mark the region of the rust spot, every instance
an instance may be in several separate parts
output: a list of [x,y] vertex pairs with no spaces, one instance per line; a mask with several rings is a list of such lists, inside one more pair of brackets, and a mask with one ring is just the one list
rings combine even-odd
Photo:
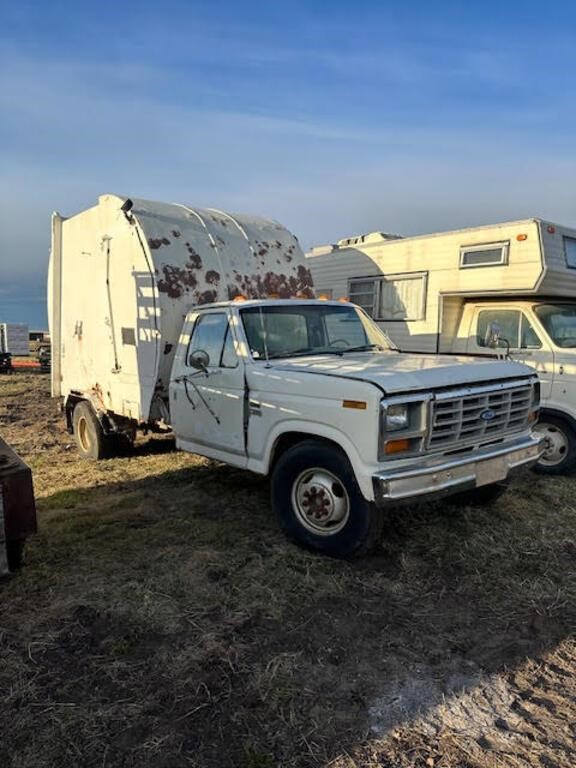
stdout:
[[208,290],[201,293],[198,297],[198,304],[202,304],[211,303],[215,302],[217,298],[217,290]]
[[173,347],[173,344],[170,343],[166,343],[164,349],[164,353],[165,355],[170,353]]
[[209,270],[206,274],[206,281],[208,284],[217,286],[220,281],[220,275],[217,271],[213,270]]
[[291,253],[285,253],[284,256],[286,262],[290,263],[293,259],[292,255],[289,254]]
[[181,236],[181,232],[175,229],[174,228],[171,232],[171,233],[175,238],[179,238]]
[[202,268],[202,261],[200,257],[187,242],[187,249],[189,253],[189,258],[183,267],[167,264],[162,266],[163,278],[158,281],[158,291],[165,293],[171,298],[179,298],[184,292],[188,292],[197,287],[198,282],[195,272]]
[[275,242],[275,246],[278,250],[279,249],[282,247],[282,243],[278,240],[276,240]]
[[165,237],[160,238],[149,238],[148,241],[149,247],[154,250],[159,248],[163,245],[169,245],[170,241]]
[[220,236],[221,235],[216,235],[216,239],[221,245],[225,245],[226,243],[225,239]]
[[268,252],[266,248],[260,248],[257,253],[258,253],[259,256],[263,256],[267,254]]

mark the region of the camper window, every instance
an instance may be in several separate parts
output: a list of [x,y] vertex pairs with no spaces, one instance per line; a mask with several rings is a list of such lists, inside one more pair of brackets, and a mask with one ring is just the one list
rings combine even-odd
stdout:
[[542,344],[536,332],[525,315],[519,310],[486,309],[479,312],[477,327],[477,346],[486,347],[486,332],[491,323],[497,324],[500,329],[500,341],[499,346],[505,347],[509,345],[510,349],[536,349],[541,348]]
[[564,249],[565,253],[566,263],[569,268],[576,268],[576,238],[568,237],[563,237],[564,245]]
[[410,321],[421,320],[425,317],[426,273],[388,276],[380,280],[377,319],[383,321],[390,321],[399,320]]
[[463,246],[460,250],[460,268],[505,265],[508,263],[508,243],[506,242],[469,246]]
[[374,312],[374,303],[375,287],[376,281],[373,279],[364,279],[358,280],[352,279],[349,284],[349,298],[351,302],[356,304],[366,311],[369,316],[373,318]]

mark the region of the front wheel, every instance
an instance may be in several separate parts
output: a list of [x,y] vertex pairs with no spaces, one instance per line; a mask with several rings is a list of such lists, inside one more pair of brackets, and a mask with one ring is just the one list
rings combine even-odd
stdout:
[[576,434],[565,420],[543,413],[535,427],[535,431],[546,438],[547,446],[546,451],[533,468],[541,474],[556,475],[568,474],[576,469]]
[[289,538],[304,547],[335,557],[350,557],[365,554],[378,544],[382,530],[383,516],[372,503],[365,500],[357,484],[353,471],[345,454],[336,448],[316,441],[304,441],[287,450],[279,459],[273,472],[271,485],[272,505],[279,519],[281,527]]

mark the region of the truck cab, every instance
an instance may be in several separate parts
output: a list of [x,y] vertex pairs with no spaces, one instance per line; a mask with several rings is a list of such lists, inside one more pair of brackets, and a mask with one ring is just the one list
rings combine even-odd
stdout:
[[530,365],[538,374],[541,384],[542,409],[537,430],[547,438],[547,449],[539,463],[539,469],[550,474],[561,474],[576,463],[576,301],[557,299],[513,298],[506,301],[490,300],[465,302],[455,350],[477,355],[493,354],[494,350],[487,347],[486,332],[491,323],[499,327],[499,350],[509,354],[512,359]]
[[222,302],[193,308],[186,317],[175,356],[170,383],[170,416],[178,447],[271,477],[272,503],[287,534],[304,546],[335,555],[358,554],[371,546],[382,523],[381,506],[443,495],[462,501],[488,500],[500,494],[510,473],[517,467],[535,462],[543,451],[543,441],[532,431],[539,405],[539,384],[532,370],[517,362],[400,353],[366,313],[349,302],[288,299]]

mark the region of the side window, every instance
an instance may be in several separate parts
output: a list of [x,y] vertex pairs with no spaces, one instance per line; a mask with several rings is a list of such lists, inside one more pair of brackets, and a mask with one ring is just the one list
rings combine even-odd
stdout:
[[209,314],[201,314],[197,320],[193,330],[188,349],[188,357],[193,351],[202,350],[208,354],[210,367],[220,366],[225,341],[228,329],[228,319],[226,313],[213,313]]
[[356,304],[364,309],[371,318],[374,314],[374,308],[375,290],[376,280],[371,278],[362,280],[354,279],[350,280],[349,285],[349,298],[351,302]]
[[380,280],[380,286],[377,319],[385,321],[402,320],[423,320],[425,316],[426,283],[427,279],[426,273],[417,274],[393,275]]
[[541,348],[542,344],[540,339],[524,313],[518,310],[509,310],[490,309],[479,311],[477,329],[477,346],[486,347],[485,338],[488,327],[491,323],[496,323],[500,328],[500,334],[501,338],[500,347],[506,347],[505,339],[509,344],[511,349],[536,349]]
[[479,347],[486,347],[486,333],[488,328],[491,323],[497,324],[500,328],[500,333],[501,341],[499,346],[505,347],[504,338],[512,348],[519,348],[519,339],[521,312],[518,310],[510,310],[488,309],[479,312],[478,317],[476,342]]
[[522,313],[521,324],[521,349],[538,349],[542,347],[542,342],[525,314]]
[[238,364],[238,358],[235,350],[234,341],[230,327],[229,325],[227,329],[221,359],[221,367],[228,368],[235,368]]

